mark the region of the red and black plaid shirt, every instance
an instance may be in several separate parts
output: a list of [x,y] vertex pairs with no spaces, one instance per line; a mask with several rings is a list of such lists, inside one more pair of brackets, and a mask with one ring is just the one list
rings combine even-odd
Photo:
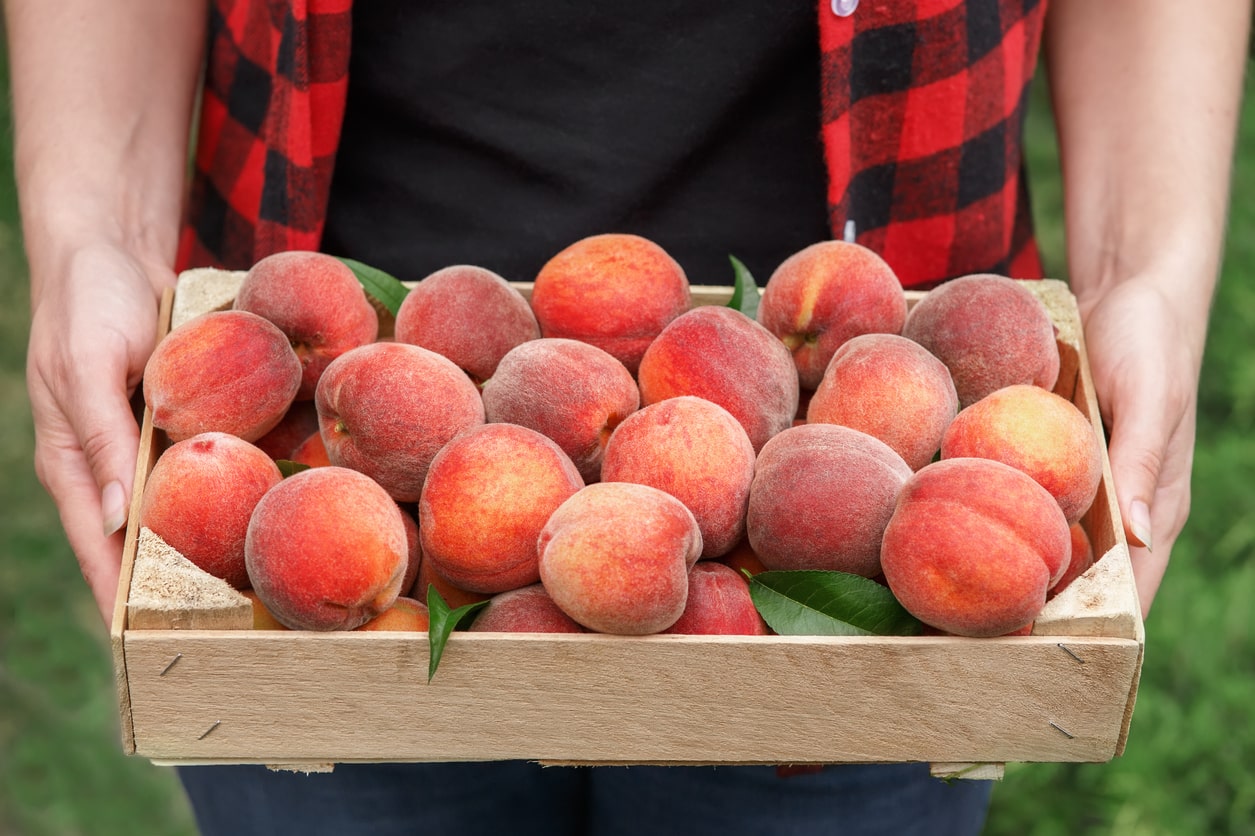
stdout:
[[[854,220],[858,241],[882,254],[909,288],[973,272],[992,272],[1027,278],[1042,275],[1033,239],[1022,157],[1022,126],[1041,36],[1045,0],[862,0],[850,17],[834,14],[829,0],[820,0],[822,138],[828,174],[829,226],[836,238]],[[189,218],[181,242],[179,267],[211,265],[243,269],[272,251],[319,248],[347,90],[352,0],[214,0],[210,22],[210,48]]]

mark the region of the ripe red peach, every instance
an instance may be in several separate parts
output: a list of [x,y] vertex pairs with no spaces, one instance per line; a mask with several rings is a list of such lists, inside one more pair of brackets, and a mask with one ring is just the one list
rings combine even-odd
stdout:
[[449,442],[433,459],[418,505],[419,531],[424,560],[430,561],[434,569],[458,586],[475,592],[496,593],[525,586],[539,581],[537,538],[552,513],[584,485],[570,458],[552,440],[529,428],[498,422],[473,428]]
[[492,596],[487,593],[480,593],[462,589],[443,577],[434,569],[430,560],[421,559],[421,547],[418,573],[407,595],[423,602],[428,601],[429,587],[434,587],[448,606],[452,609],[486,600]]
[[1074,404],[1058,395],[1036,386],[1020,384],[998,390],[961,411],[946,431],[941,444],[942,458],[973,457],[994,459],[1022,470],[1047,489],[1059,503],[1069,523],[1077,522],[1089,507],[1097,493],[1102,474],[1102,456],[1101,443],[1090,422]]
[[732,568],[739,574],[747,572],[753,576],[767,570],[752,548],[747,538],[743,538],[733,549],[718,558],[717,561]]
[[644,353],[638,374],[642,404],[649,405],[680,395],[700,396],[723,407],[743,425],[756,452],[775,434],[791,426],[798,407],[799,387],[796,367],[783,343],[753,319],[732,308],[706,305],[694,308],[671,322]]
[[238,589],[248,588],[249,581],[245,565],[245,540],[251,516],[260,499],[283,479],[275,462],[256,446],[230,434],[213,432],[200,434],[172,445],[158,458],[147,479],[140,510],[140,524],[150,529],[194,564]]
[[312,434],[316,434],[319,429],[317,412],[312,400],[299,400],[294,402],[277,425],[254,443],[274,460],[291,460],[296,451]]
[[291,461],[311,467],[327,466],[331,464],[327,451],[320,432],[314,432],[292,452],[288,458]]
[[557,607],[579,623],[592,631],[629,635],[651,634],[668,628],[682,615],[687,600],[688,572],[702,551],[701,532],[693,515],[679,500],[660,490],[645,485],[605,482],[586,486],[561,505],[550,517],[538,539],[540,578]]
[[585,629],[561,610],[552,600],[542,584],[536,583],[525,587],[500,593],[492,597],[487,605],[477,616],[469,629],[474,632],[584,633]]
[[565,248],[546,263],[535,278],[530,302],[544,337],[575,339],[598,346],[619,360],[634,375],[646,348],[668,323],[692,305],[688,279],[679,264],[657,243],[636,235],[612,233],[587,237]]
[[157,346],[146,364],[143,382],[144,397],[152,412],[152,422],[176,442],[204,432],[226,432],[250,441],[258,440],[278,424],[293,402],[301,381],[301,364],[283,332],[259,315],[243,311],[213,311],[194,318],[171,331]]
[[602,480],[610,482],[632,482],[662,489],[684,503],[696,518],[702,533],[704,559],[723,555],[744,537],[746,512],[756,455],[745,429],[726,409],[700,397],[680,396],[651,405],[628,416],[611,434],[602,467]]
[[440,355],[417,346],[392,342],[380,342],[352,349],[328,364],[315,395],[327,454],[332,464],[358,470],[379,482],[397,502],[417,502],[432,458],[454,436],[484,422],[484,408],[478,389],[456,365]]
[[426,632],[429,628],[429,611],[425,604],[408,597],[398,597],[392,605],[377,616],[359,626],[354,630],[370,632]]
[[802,389],[817,388],[831,358],[840,346],[855,336],[871,333],[900,334],[907,314],[907,303],[900,281],[890,266],[872,250],[856,243],[832,240],[813,244],[790,256],[773,272],[764,288],[757,320],[785,343],[797,367]]
[[914,471],[931,461],[940,448],[942,435],[958,411],[958,397],[949,371],[942,362],[917,343],[895,334],[865,334],[848,340],[834,354],[810,402],[807,413],[808,423],[834,423],[857,429],[882,440],[899,453]]
[[395,337],[397,341],[421,346],[445,356],[465,371],[478,386],[492,376],[501,358],[511,349],[524,342],[540,338],[540,329],[528,301],[500,275],[481,267],[466,265],[455,265],[438,270],[422,280],[408,293],[396,314]]
[[337,258],[323,253],[307,251],[284,251],[263,257],[246,272],[235,299],[233,308],[258,314],[274,324],[287,336],[302,365],[302,379],[296,398],[301,401],[313,398],[318,380],[328,363],[349,349],[372,342],[377,338],[379,329],[378,316],[352,270]]
[[543,338],[521,344],[507,353],[483,388],[483,401],[486,418],[489,422],[511,423],[530,428],[552,439],[572,459],[586,484],[599,480],[606,442],[617,425],[640,406],[640,393],[631,375],[621,362],[594,345],[569,339]]
[[1092,544],[1087,533],[1081,524],[1077,522],[1071,524],[1069,530],[1071,537],[1070,559],[1064,573],[1049,591],[1048,597],[1052,597],[1064,589],[1094,565],[1096,557]]
[[977,274],[958,278],[933,288],[911,309],[901,334],[921,344],[950,369],[962,409],[998,389],[1013,384],[1030,384],[1052,389],[1060,371],[1060,360],[1053,323],[1042,301],[1015,279],[990,274]]
[[253,630],[286,630],[290,629],[275,618],[254,590],[247,588],[239,591],[251,601],[253,609]]
[[787,429],[767,443],[758,456],[747,516],[747,533],[752,550],[769,570],[808,569],[836,570],[872,578],[880,573],[880,540],[902,486],[913,471],[887,444],[863,432],[833,424],[809,424]]
[[882,542],[882,563],[887,584],[904,607],[923,622],[953,635],[980,637],[1007,635],[1033,622],[1046,601],[1047,593],[1065,571],[1072,547],[1068,523],[1051,495],[1023,472],[991,459],[958,458],[934,462],[914,474],[903,487]]
[[405,528],[407,548],[407,566],[402,580],[401,591],[403,596],[407,595],[416,582],[422,559],[422,552],[417,520],[413,512],[398,505],[401,512],[402,521]]
[[246,565],[253,589],[278,620],[290,628],[314,630],[352,630],[389,608],[398,596],[407,565],[406,533],[399,508],[382,487],[365,475],[346,468],[331,466],[306,470],[285,479],[264,495],[253,512],[246,538]]
[[723,635],[766,635],[770,632],[754,605],[746,579],[735,570],[718,562],[703,561],[690,569],[688,599],[683,614],[674,624],[662,632],[676,634]]

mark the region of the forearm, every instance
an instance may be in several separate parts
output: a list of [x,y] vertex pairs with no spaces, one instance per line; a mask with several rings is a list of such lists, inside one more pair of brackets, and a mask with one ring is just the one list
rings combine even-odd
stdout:
[[47,277],[68,272],[60,261],[73,249],[102,243],[119,246],[145,261],[169,267],[174,259],[184,190],[190,124],[203,51],[207,12],[204,0],[129,0],[107,3],[91,0],[49,3],[44,0],[7,0],[5,7],[9,37],[15,119],[15,158],[21,211],[36,300]]
[[1115,284],[1135,276],[1157,282],[1159,290],[1190,326],[1189,349],[1198,362],[1223,239],[1234,137],[1246,59],[1249,3],[1244,1],[1201,5],[1160,0],[1054,0],[1048,16],[1046,36],[1047,61],[1059,132],[1065,189],[1069,272],[1083,312]]

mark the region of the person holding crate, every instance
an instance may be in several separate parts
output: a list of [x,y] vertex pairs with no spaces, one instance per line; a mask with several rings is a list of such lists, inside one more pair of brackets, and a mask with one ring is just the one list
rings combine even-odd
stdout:
[[[130,401],[156,337],[156,300],[182,267],[211,264],[242,269],[274,250],[325,248],[415,279],[449,263],[477,261],[513,279],[528,279],[560,246],[597,231],[632,231],[660,242],[702,284],[731,280],[723,255],[731,249],[761,277],[801,246],[852,229],[914,288],[973,272],[1040,277],[1028,208],[1020,128],[1040,43],[1044,43],[1063,161],[1070,282],[1081,308],[1097,394],[1110,432],[1110,459],[1143,611],[1148,612],[1187,513],[1197,384],[1227,209],[1228,183],[1250,8],[1237,0],[1198,10],[1167,0],[1035,3],[845,0],[788,6],[544,4],[351,4],[350,0],[186,3],[6,0],[16,120],[16,161],[33,304],[28,380],[36,429],[36,465],[103,615],[112,612],[138,437]],[[330,776],[273,775],[243,767],[182,769],[183,780],[205,832],[403,831],[420,821],[435,829],[529,832],[824,832],[975,833],[983,820],[989,785],[943,786],[915,766],[839,767],[783,778],[770,768],[541,770],[526,764],[340,766]],[[185,158],[199,92],[200,135],[189,196]]]

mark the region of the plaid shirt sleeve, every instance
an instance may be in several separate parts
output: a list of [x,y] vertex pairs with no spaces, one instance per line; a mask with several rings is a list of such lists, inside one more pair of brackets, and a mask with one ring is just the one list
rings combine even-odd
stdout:
[[319,248],[347,91],[352,0],[291,0],[287,3],[256,0],[213,0],[210,14],[208,55],[188,219],[180,240],[179,267],[210,265],[242,269],[274,251]]
[[1041,277],[1041,266],[1033,239],[1021,144],[1029,86],[1036,66],[1045,0],[863,0],[851,16],[837,16],[828,2],[820,2],[823,144],[828,173],[829,225],[837,236],[852,219],[859,242],[883,255],[907,287],[923,287],[967,273],[989,272],[1025,278]]
[[[834,237],[841,237],[847,221],[854,221],[858,241],[883,255],[907,287],[923,287],[966,273],[992,272],[1026,278],[1042,275],[1033,237],[1020,143],[1029,87],[1036,64],[1046,0],[862,0],[851,16],[835,15],[836,0],[819,0],[822,139],[828,174],[828,221]],[[347,90],[352,0],[214,0],[210,24],[210,46],[189,215],[180,246],[179,266],[215,265],[243,270],[272,251],[319,248]]]

